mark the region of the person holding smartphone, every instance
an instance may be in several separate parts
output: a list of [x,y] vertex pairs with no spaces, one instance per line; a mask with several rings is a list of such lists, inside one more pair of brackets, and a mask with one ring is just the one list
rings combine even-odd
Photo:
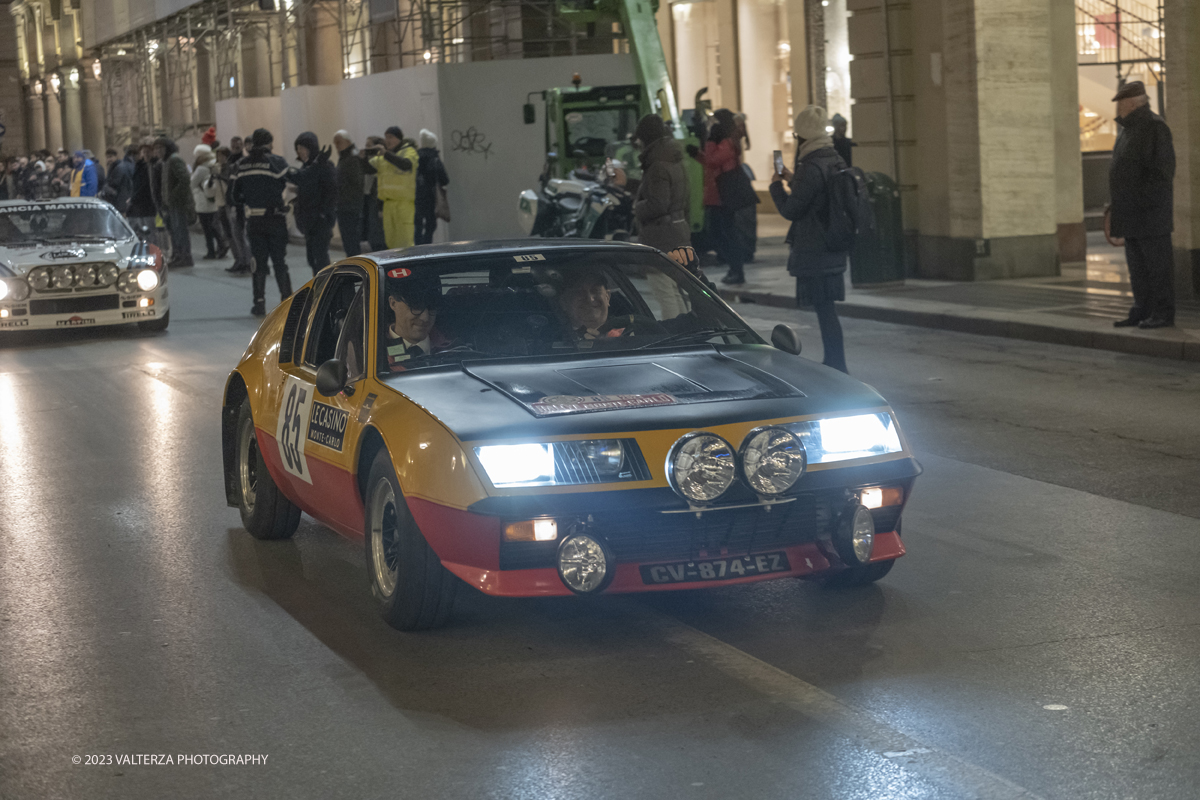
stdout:
[[830,250],[826,243],[825,224],[820,217],[829,202],[827,187],[830,176],[847,166],[835,149],[828,131],[828,120],[825,108],[809,105],[795,119],[795,138],[798,146],[794,174],[782,166],[781,155],[776,162],[776,171],[770,186],[770,193],[780,214],[791,223],[786,239],[789,246],[788,272],[796,278],[796,295],[798,308],[812,307],[816,311],[824,349],[824,365],[847,373],[842,330],[833,303],[845,300],[844,275],[847,263],[848,252]]

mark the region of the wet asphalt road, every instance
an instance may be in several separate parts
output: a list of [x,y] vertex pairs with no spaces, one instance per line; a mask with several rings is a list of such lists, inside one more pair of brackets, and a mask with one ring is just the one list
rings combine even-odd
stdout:
[[[0,798],[318,797],[491,798],[1195,798],[1200,779],[1200,610],[1196,577],[1200,564],[1200,368],[1188,364],[846,320],[850,368],[891,400],[926,470],[905,515],[906,556],[878,586],[838,593],[799,580],[643,597],[503,601],[463,591],[448,629],[401,635],[380,622],[369,602],[360,548],[306,518],[291,542],[252,541],[221,493],[218,413],[222,384],[253,332],[247,283],[210,266],[172,275],[172,325],[165,335],[78,331],[0,347]],[[116,762],[140,754],[266,754],[266,765],[129,765]],[[741,307],[764,330],[780,319],[813,325],[804,313]],[[805,350],[821,353],[814,330],[804,329]]]

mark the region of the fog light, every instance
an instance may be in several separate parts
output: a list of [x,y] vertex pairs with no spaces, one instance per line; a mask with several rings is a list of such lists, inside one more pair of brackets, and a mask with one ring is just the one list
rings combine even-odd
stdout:
[[574,534],[564,539],[558,549],[558,570],[561,580],[571,591],[582,594],[595,593],[606,587],[611,580],[615,566],[611,555],[601,540],[587,534]]
[[869,563],[873,546],[875,531],[873,518],[869,510],[862,504],[852,504],[843,513],[837,529],[833,537],[834,547],[841,559],[849,566],[857,566]]
[[863,506],[869,509],[875,509],[887,506],[900,505],[903,501],[903,489],[899,487],[877,487],[862,490],[860,494],[860,500]]
[[8,309],[0,309],[0,318],[5,318],[9,317],[10,313]]
[[558,536],[557,522],[553,519],[537,519],[510,523],[505,526],[504,537],[506,541],[515,542],[547,542],[556,540]]
[[51,275],[51,287],[61,289],[70,288],[76,283],[76,275],[74,269],[69,266],[61,266],[53,269]]

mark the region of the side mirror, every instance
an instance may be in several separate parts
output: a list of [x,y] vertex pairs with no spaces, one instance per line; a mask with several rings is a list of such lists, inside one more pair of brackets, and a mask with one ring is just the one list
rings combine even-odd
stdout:
[[347,368],[345,363],[337,359],[330,359],[322,364],[318,369],[316,375],[316,391],[324,397],[334,397],[346,388],[347,376]]
[[524,123],[528,125],[536,123],[536,110],[534,104],[530,103],[526,103],[523,107],[523,111]]
[[[785,352],[795,355],[801,354],[801,343],[799,335],[796,329],[786,324],[779,324],[774,327],[771,337],[772,345]],[[320,389],[320,372],[318,372],[318,389]]]

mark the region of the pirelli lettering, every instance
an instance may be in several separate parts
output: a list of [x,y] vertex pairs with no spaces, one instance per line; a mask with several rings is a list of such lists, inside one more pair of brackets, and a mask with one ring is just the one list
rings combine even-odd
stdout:
[[348,419],[348,412],[317,401],[313,402],[308,433],[308,440],[316,444],[341,452],[343,448],[344,435]]

